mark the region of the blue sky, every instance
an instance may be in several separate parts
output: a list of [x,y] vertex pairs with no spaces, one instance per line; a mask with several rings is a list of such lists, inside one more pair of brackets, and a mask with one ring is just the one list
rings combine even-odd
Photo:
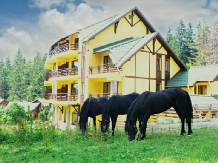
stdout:
[[0,58],[4,59],[9,56],[12,60],[19,47],[24,55],[28,60],[34,56],[36,50],[42,53],[47,53],[52,44],[61,38],[74,32],[79,29],[87,26],[118,13],[126,10],[132,7],[137,6],[143,14],[153,26],[156,30],[160,32],[163,37],[165,37],[169,26],[173,29],[175,29],[181,19],[187,24],[191,22],[195,28],[198,22],[205,18],[210,27],[218,18],[218,0],[156,0],[154,1],[146,0],[70,0],[0,0]]

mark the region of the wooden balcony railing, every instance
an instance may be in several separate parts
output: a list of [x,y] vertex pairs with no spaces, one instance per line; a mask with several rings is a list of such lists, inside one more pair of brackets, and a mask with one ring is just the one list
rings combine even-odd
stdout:
[[78,100],[78,95],[73,93],[59,93],[55,94],[49,93],[47,94],[45,94],[45,99],[48,100],[64,101],[74,101]]
[[50,50],[48,58],[49,57],[51,57],[57,54],[71,50],[78,50],[79,45],[78,44],[78,43],[73,44],[69,44],[68,42],[66,43],[65,43],[55,47],[54,49]]
[[93,98],[101,97],[105,97],[109,98],[114,95],[123,95],[120,93],[92,93],[88,95],[90,96],[88,97],[95,97]]
[[69,68],[71,69],[67,68],[65,69],[60,69],[52,71],[50,73],[49,72],[50,78],[55,77],[67,76],[74,75],[78,75],[78,68]]
[[106,73],[110,73],[119,72],[119,71],[122,72],[122,69],[120,68],[118,72],[117,66],[116,68],[114,65],[115,64],[102,64],[104,65],[100,65],[90,66],[89,69],[89,73],[92,74]]

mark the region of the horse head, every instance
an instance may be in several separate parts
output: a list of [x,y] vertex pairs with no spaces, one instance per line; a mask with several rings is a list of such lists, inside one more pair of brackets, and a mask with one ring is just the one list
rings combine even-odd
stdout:
[[101,121],[99,119],[99,121],[101,124],[101,132],[104,133],[108,131],[110,121],[109,123],[109,118],[108,120],[106,119]]
[[86,123],[80,120],[79,122],[80,130],[82,134],[85,134],[86,128]]
[[136,125],[137,124],[135,124],[131,121],[127,121],[125,127],[125,129],[128,133],[128,140],[131,141],[135,140],[135,137],[138,131]]

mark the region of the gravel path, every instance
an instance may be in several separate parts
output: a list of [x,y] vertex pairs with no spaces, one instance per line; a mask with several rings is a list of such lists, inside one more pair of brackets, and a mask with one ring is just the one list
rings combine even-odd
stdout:
[[[181,127],[181,123],[174,123],[170,124],[164,123],[166,124],[162,123],[158,124],[159,123],[154,124],[150,123],[150,125],[148,122],[147,128],[148,132],[149,130],[154,132],[163,131],[171,131],[169,130],[178,131],[176,130],[180,131]],[[193,129],[196,128],[213,126],[218,127],[218,118],[213,118],[215,119],[211,119],[207,120],[206,119],[198,120],[194,120],[192,124],[192,127]]]

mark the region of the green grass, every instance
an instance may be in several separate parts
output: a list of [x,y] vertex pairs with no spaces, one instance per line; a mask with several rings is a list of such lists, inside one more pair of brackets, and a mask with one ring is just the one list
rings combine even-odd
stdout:
[[[48,130],[44,131],[43,136],[40,140],[33,141],[23,140],[22,142],[16,141],[9,141],[7,140],[0,142],[0,161],[5,163],[10,162],[32,162],[30,163],[39,162],[48,163],[52,162],[87,163],[91,163],[98,162],[102,163],[107,162],[130,163],[134,162],[143,163],[151,162],[166,163],[205,163],[203,162],[213,163],[218,162],[218,127],[205,127],[203,128],[199,128],[193,129],[194,134],[190,137],[179,135],[179,131],[170,130],[169,132],[159,132],[155,133],[148,130],[146,139],[142,141],[135,141],[129,142],[125,133],[121,130],[115,130],[115,137],[111,137],[109,133],[102,137],[99,130],[95,133],[90,131],[84,136],[80,134],[77,130],[72,131]],[[7,136],[16,137],[16,135],[12,135],[11,130]],[[6,131],[6,127],[2,130]]]

